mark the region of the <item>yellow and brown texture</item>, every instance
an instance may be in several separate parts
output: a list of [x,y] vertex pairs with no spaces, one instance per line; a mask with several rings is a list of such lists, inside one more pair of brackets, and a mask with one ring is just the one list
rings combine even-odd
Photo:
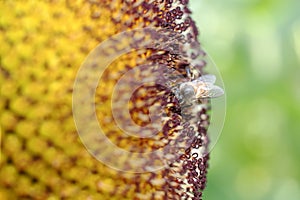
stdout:
[[[198,33],[187,7],[188,0],[168,0],[136,1],[112,0],[48,1],[1,1],[0,34],[1,47],[0,52],[0,96],[1,154],[0,189],[0,199],[149,199],[202,199],[202,192],[205,187],[208,156],[207,151],[208,139],[206,134],[208,124],[207,101],[201,101],[202,109],[191,111],[188,105],[177,99],[175,94],[162,88],[149,85],[141,88],[133,94],[129,106],[131,118],[142,127],[150,121],[139,116],[149,114],[147,107],[158,102],[165,107],[165,112],[163,128],[155,137],[158,141],[134,137],[122,136],[122,132],[115,126],[109,106],[114,85],[125,72],[141,64],[148,66],[156,64],[164,65],[167,69],[172,69],[186,77],[186,67],[192,63],[200,73],[205,63],[194,61],[204,54],[200,49],[197,40]],[[102,78],[102,82],[97,89],[95,97],[97,116],[107,137],[119,147],[129,151],[147,152],[155,150],[175,141],[190,144],[181,151],[172,152],[169,148],[168,153],[177,154],[176,159],[169,163],[167,167],[159,171],[144,173],[127,173],[114,170],[106,166],[90,155],[79,139],[72,115],[72,98],[73,84],[78,70],[88,53],[99,43],[120,32],[147,27],[156,27],[174,31],[183,36],[184,46],[193,50],[183,56],[176,56],[167,50],[147,49],[134,51],[115,60],[107,69]],[[146,75],[152,71],[145,68]]]

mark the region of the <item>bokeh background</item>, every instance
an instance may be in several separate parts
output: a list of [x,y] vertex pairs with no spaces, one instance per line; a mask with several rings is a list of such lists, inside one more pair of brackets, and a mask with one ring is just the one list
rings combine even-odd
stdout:
[[299,11],[300,1],[296,0],[230,0],[226,1],[218,0],[191,0],[190,6],[193,11],[193,18],[197,23],[200,33],[199,39],[220,70],[226,88],[227,98],[227,113],[224,128],[220,138],[211,155],[210,167],[208,175],[208,186],[204,194],[204,199],[211,200],[280,200],[284,199],[293,200],[300,200],[300,194],[300,105],[300,15]]

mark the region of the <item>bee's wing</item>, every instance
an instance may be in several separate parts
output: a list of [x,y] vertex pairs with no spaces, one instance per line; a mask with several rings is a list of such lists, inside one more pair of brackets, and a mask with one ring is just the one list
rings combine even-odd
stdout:
[[224,90],[220,87],[215,85],[207,85],[208,93],[207,92],[208,97],[209,97],[213,98],[222,96],[224,94]]
[[214,84],[216,80],[216,77],[214,75],[210,74],[205,74],[207,75],[203,75],[194,81],[199,81],[203,82],[207,84]]

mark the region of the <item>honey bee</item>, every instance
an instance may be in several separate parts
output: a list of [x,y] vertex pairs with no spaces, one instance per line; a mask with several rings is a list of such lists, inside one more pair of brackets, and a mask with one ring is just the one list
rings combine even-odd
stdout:
[[222,96],[224,93],[223,89],[221,87],[214,85],[216,78],[214,75],[208,74],[207,75],[203,75],[196,79],[191,81],[185,82],[180,85],[179,90],[182,96],[187,100],[196,99],[209,98],[213,98]]

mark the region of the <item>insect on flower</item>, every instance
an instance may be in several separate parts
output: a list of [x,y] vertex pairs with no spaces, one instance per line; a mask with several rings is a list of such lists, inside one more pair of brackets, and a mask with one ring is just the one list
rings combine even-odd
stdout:
[[216,78],[214,75],[208,74],[207,75],[203,75],[200,77],[194,80],[187,82],[182,83],[179,88],[181,95],[186,99],[194,99],[209,98],[213,98],[221,96],[225,93],[224,92],[222,88],[218,86],[214,85]]

